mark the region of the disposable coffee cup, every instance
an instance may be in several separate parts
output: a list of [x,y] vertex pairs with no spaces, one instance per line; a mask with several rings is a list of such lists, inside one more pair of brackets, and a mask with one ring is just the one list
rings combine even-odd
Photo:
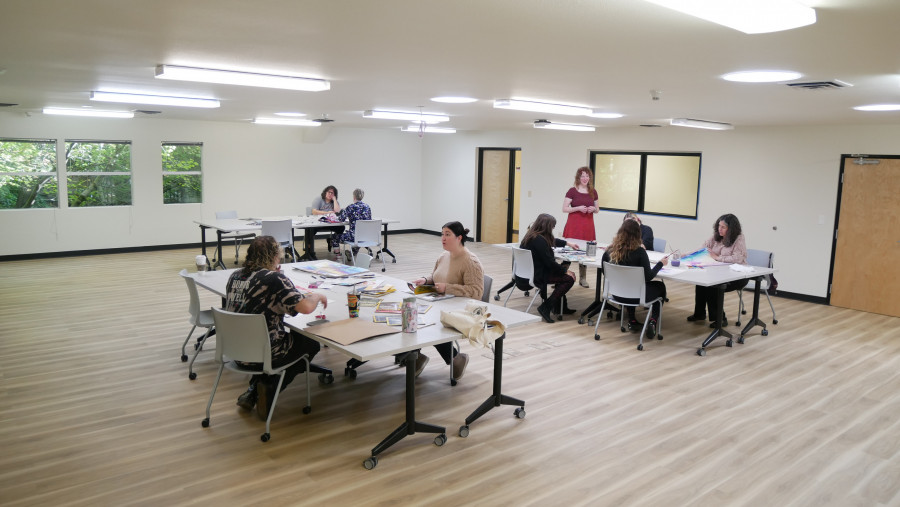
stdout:
[[312,207],[306,207],[306,216],[312,216]]
[[198,272],[206,272],[208,267],[207,263],[207,259],[205,255],[196,255],[195,260],[196,267]]

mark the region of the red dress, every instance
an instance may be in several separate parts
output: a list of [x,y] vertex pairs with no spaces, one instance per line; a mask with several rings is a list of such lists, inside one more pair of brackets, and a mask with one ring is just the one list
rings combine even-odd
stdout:
[[[596,237],[593,217],[593,213],[587,212],[573,212],[568,214],[568,218],[563,233],[564,238],[578,239],[589,241],[594,241]],[[598,196],[596,190],[593,190],[593,195],[579,192],[575,187],[571,187],[564,197],[571,199],[570,206],[574,207],[583,206],[594,206]]]

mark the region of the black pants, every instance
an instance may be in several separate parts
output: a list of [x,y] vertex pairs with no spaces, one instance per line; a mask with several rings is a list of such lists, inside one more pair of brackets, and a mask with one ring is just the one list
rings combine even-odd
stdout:
[[[695,286],[695,304],[694,315],[699,316],[708,315],[710,319],[714,321],[719,312],[724,310],[716,308],[718,303],[717,294],[718,290],[718,286],[707,287]],[[736,280],[725,285],[725,292],[729,292],[741,289],[748,284],[748,279]]]
[[307,228],[304,233],[304,250],[312,256],[315,257],[315,248],[314,243],[317,233],[327,232],[331,233],[328,237],[328,245],[330,250],[336,243],[336,238],[342,234],[345,228],[344,226],[334,226],[336,227],[320,228]]
[[441,343],[433,347],[439,352],[445,363],[449,365],[453,357],[455,357],[459,352],[452,346],[452,342]]
[[554,286],[553,292],[549,294],[544,304],[548,305],[551,309],[555,308],[559,305],[562,298],[573,286],[576,280],[565,273],[561,275],[551,275],[546,280],[545,291],[547,286],[553,284]]
[[[658,320],[662,304],[665,299],[667,293],[665,284],[661,281],[657,280],[646,282],[645,295],[645,300],[650,301],[660,297],[663,300],[653,304],[651,308],[651,318]],[[635,306],[626,306],[627,317],[631,320],[635,320]],[[638,303],[640,300],[629,298],[616,298],[627,303]]]
[[[306,354],[311,362],[313,358],[320,350],[320,345],[317,341],[313,340],[294,331],[291,331],[291,335],[293,344],[286,355],[278,358],[273,358],[273,368],[277,368],[294,361]],[[292,382],[296,375],[306,372],[306,361],[300,361],[285,370],[285,375],[282,387],[283,389]],[[267,379],[269,375],[261,374],[259,375],[253,375],[250,380],[250,386],[255,387],[256,383],[263,379]],[[261,372],[262,368],[262,363],[254,363],[249,367]]]

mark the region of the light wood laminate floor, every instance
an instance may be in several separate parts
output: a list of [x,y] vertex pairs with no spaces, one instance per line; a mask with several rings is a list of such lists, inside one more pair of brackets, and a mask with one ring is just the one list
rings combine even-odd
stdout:
[[[200,425],[216,368],[211,342],[195,363],[198,379],[190,381],[178,350],[187,332],[187,290],[177,271],[192,267],[195,249],[156,252],[0,262],[0,505],[526,505],[780,505],[900,505],[900,319],[775,298],[779,321],[765,338],[755,329],[744,344],[729,348],[717,340],[704,358],[694,353],[708,329],[685,321],[693,305],[693,287],[669,282],[670,302],[663,311],[663,341],[650,341],[639,353],[636,336],[605,320],[600,326],[601,340],[573,318],[552,324],[538,323],[510,331],[507,340],[503,392],[526,400],[527,418],[515,419],[512,406],[494,409],[472,425],[468,439],[455,435],[464,418],[490,394],[491,351],[462,344],[472,359],[458,386],[449,387],[448,370],[434,349],[424,351],[432,360],[417,382],[419,419],[448,427],[448,443],[436,448],[430,435],[410,436],[384,453],[374,471],[361,466],[370,449],[403,420],[404,371],[387,359],[363,365],[355,381],[342,376],[345,357],[325,348],[315,360],[336,371],[333,385],[313,385],[313,413],[303,416],[304,394],[302,377],[280,396],[269,443],[259,441],[265,423],[234,406],[247,378],[226,372],[213,407],[210,429]],[[411,279],[430,271],[441,247],[439,237],[413,233],[389,238],[398,262],[387,266],[390,275]],[[486,245],[472,245],[499,289],[510,277],[510,252]],[[569,305],[581,310],[593,298],[593,290],[574,287]],[[734,320],[737,303],[734,293],[726,295],[727,316]],[[518,291],[509,304],[524,311],[527,301]],[[219,304],[217,298],[200,291],[204,306]],[[764,299],[761,318],[772,321]]]

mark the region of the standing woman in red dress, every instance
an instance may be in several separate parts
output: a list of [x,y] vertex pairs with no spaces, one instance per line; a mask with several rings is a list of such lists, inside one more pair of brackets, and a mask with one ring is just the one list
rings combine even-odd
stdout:
[[[597,203],[598,195],[592,184],[592,173],[588,167],[582,167],[576,170],[574,186],[567,191],[561,211],[568,214],[568,218],[563,233],[564,238],[592,241],[596,239],[593,215],[599,211]],[[586,277],[586,269],[585,265],[579,265],[579,284],[583,287],[589,287]]]

